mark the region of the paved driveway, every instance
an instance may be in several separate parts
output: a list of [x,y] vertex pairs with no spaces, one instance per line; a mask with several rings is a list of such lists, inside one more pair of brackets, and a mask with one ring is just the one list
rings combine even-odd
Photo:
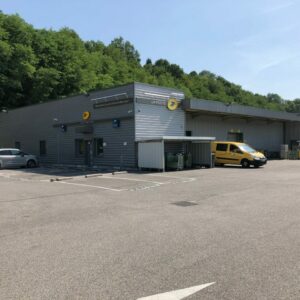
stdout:
[[[171,293],[146,299],[180,299],[178,290],[186,289],[180,294],[190,295],[188,299],[300,299],[300,273],[300,161],[272,161],[263,169],[244,169],[233,167],[176,172],[135,174],[89,174],[37,169],[33,173],[26,170],[0,170],[0,299],[137,299],[167,292]],[[214,283],[209,286],[186,290],[207,283]]]

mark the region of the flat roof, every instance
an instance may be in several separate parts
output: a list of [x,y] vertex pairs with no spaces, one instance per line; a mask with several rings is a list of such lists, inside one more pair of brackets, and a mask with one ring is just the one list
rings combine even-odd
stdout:
[[293,121],[300,122],[300,114],[295,113],[291,113],[280,111],[275,111],[267,109],[253,107],[251,106],[247,106],[236,104],[228,104],[218,101],[199,99],[188,99],[184,101],[183,108],[188,112],[201,112],[199,111],[214,113],[224,115],[233,115],[246,117],[251,118],[261,118],[282,121]]
[[217,138],[213,137],[209,137],[195,136],[161,136],[159,137],[147,137],[136,140],[138,142],[144,142],[159,141],[182,142],[186,141],[195,142],[208,142],[213,141]]

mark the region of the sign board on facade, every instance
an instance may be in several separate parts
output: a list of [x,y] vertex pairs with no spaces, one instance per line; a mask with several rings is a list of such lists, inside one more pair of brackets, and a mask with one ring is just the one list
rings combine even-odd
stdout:
[[97,102],[93,104],[93,106],[95,109],[100,108],[111,106],[120,105],[129,103],[133,102],[133,99],[118,99],[114,100],[108,99],[101,99],[103,100],[98,100]]
[[90,134],[93,133],[93,125],[87,124],[89,125],[84,125],[76,127],[75,130],[76,133],[86,134]]

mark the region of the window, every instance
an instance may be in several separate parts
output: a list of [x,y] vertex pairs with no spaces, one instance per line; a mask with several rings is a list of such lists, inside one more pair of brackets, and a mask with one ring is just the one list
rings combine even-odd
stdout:
[[0,152],[0,156],[7,156],[12,155],[11,151],[9,150],[1,150]]
[[47,153],[46,145],[46,141],[45,140],[41,140],[40,143],[40,149],[39,151],[41,156],[46,155]]
[[15,144],[15,148],[20,149],[21,149],[21,143],[18,141],[16,141]]
[[246,144],[242,144],[240,147],[241,150],[245,152],[254,153],[256,152],[256,150],[248,145]]
[[186,136],[192,136],[192,131],[186,131]]
[[95,138],[94,141],[94,152],[93,150],[94,156],[101,156],[99,155],[103,154],[103,139],[101,138]]
[[76,139],[75,142],[75,155],[78,156],[83,156],[85,153],[85,143],[83,139]]
[[12,155],[20,155],[21,157],[22,152],[16,149],[12,149],[11,151]]
[[223,144],[219,143],[220,144],[217,144],[216,150],[219,151],[221,151],[226,152],[227,150],[227,144]]
[[240,148],[235,145],[230,145],[230,152],[242,154],[242,151],[239,149]]
[[243,133],[239,132],[228,132],[227,139],[228,141],[239,142],[243,142]]

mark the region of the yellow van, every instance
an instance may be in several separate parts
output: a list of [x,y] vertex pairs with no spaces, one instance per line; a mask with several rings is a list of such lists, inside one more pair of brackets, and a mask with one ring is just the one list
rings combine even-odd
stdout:
[[252,165],[257,168],[267,163],[266,157],[261,153],[244,143],[236,142],[216,141],[212,143],[212,151],[215,156],[215,161],[216,165],[233,164],[240,165],[245,168],[249,167]]

